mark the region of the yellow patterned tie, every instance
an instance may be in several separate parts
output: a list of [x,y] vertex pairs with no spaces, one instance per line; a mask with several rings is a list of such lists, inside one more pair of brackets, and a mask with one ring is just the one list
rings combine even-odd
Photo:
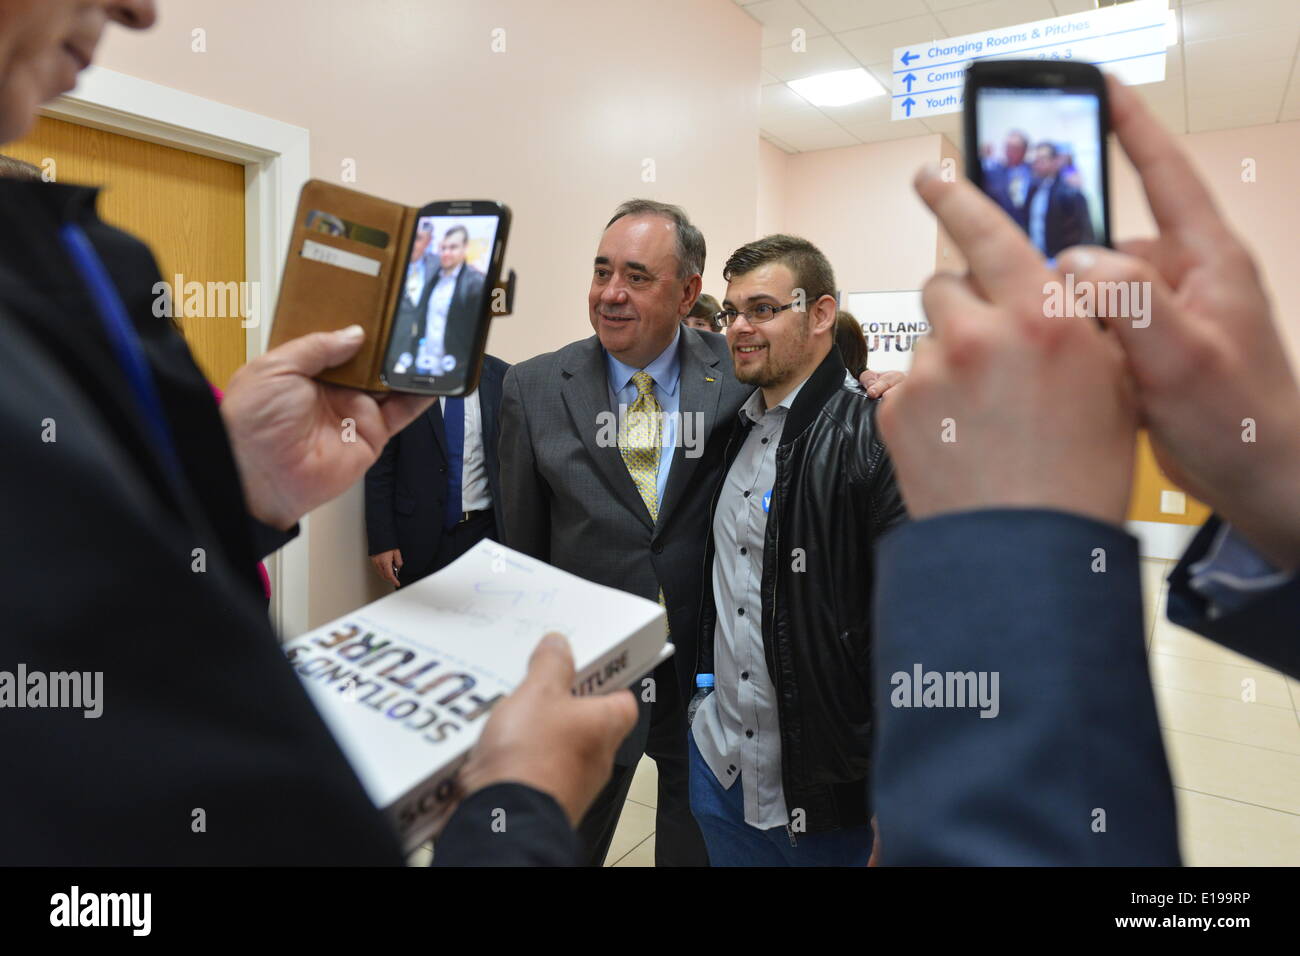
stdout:
[[659,504],[657,488],[657,478],[661,449],[661,408],[654,394],[652,377],[646,371],[638,371],[631,377],[638,390],[638,396],[627,410],[619,435],[619,451],[653,522],[657,519]]
[[[638,371],[631,377],[638,390],[637,397],[628,409],[620,430],[619,449],[628,470],[652,520],[657,521],[659,506],[657,478],[661,449],[661,408],[654,394],[652,377],[646,371]],[[661,587],[658,597],[659,603],[667,607]]]

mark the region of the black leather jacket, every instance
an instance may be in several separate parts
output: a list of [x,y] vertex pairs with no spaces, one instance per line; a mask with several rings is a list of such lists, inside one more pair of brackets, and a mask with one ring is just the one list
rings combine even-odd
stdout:
[[[768,671],[776,691],[782,752],[783,791],[793,826],[798,821],[809,833],[862,825],[870,821],[868,786],[873,724],[870,672],[874,541],[906,518],[891,462],[875,428],[877,401],[846,381],[843,361],[835,347],[795,397],[777,451],[776,477],[768,512],[761,583],[762,633]],[[706,556],[697,673],[713,673],[713,640],[716,621],[711,572],[714,553],[712,519],[727,474],[750,428],[747,420],[738,420],[729,439],[722,476],[713,494]]]

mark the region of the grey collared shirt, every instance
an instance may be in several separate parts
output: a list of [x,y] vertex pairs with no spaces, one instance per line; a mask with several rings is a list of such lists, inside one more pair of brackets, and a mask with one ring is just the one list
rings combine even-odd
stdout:
[[766,409],[761,390],[756,390],[740,409],[740,415],[754,422],[727,475],[713,518],[715,553],[712,569],[712,584],[717,620],[714,635],[714,690],[697,711],[691,732],[705,762],[721,785],[728,790],[738,777],[742,781],[745,823],[763,830],[786,825],[789,819],[782,785],[780,736],[776,693],[767,668],[763,641],[761,587],[768,508],[776,474],[776,454],[789,410],[804,383],[800,383],[777,407]]

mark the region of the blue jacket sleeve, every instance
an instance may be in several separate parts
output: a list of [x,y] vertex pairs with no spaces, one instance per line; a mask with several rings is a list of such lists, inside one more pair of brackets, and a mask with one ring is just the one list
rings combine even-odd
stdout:
[[[940,516],[905,525],[881,540],[877,556],[874,677],[878,728],[873,787],[884,864],[893,865],[1177,865],[1179,860],[1174,799],[1147,668],[1136,540],[1119,529],[1077,516],[1039,510],[990,510]],[[974,706],[955,706],[960,681],[946,676],[972,673],[985,691]],[[943,676],[946,698],[935,690],[930,671]]]
[[1171,621],[1300,680],[1300,575],[1294,576],[1289,583],[1263,593],[1238,608],[1215,618],[1209,616],[1207,600],[1190,587],[1190,566],[1205,557],[1220,524],[1220,518],[1213,517],[1200,530],[1171,574],[1167,613]]
[[560,805],[550,796],[523,784],[503,783],[487,787],[471,795],[459,806],[436,843],[433,866],[572,866],[577,864],[577,838]]

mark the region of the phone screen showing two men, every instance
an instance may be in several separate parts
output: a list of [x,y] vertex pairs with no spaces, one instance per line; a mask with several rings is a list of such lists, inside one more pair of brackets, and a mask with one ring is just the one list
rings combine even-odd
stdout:
[[469,377],[477,328],[485,309],[485,297],[491,294],[486,282],[500,219],[494,216],[425,216],[417,222],[395,313],[385,365],[386,379],[391,386],[456,395]]
[[1106,244],[1106,231],[1103,161],[1104,139],[1101,132],[1101,105],[1096,93],[1087,90],[983,87],[978,90],[976,105],[979,156],[984,192],[1010,215],[1050,263],[1063,250],[1076,244]]

